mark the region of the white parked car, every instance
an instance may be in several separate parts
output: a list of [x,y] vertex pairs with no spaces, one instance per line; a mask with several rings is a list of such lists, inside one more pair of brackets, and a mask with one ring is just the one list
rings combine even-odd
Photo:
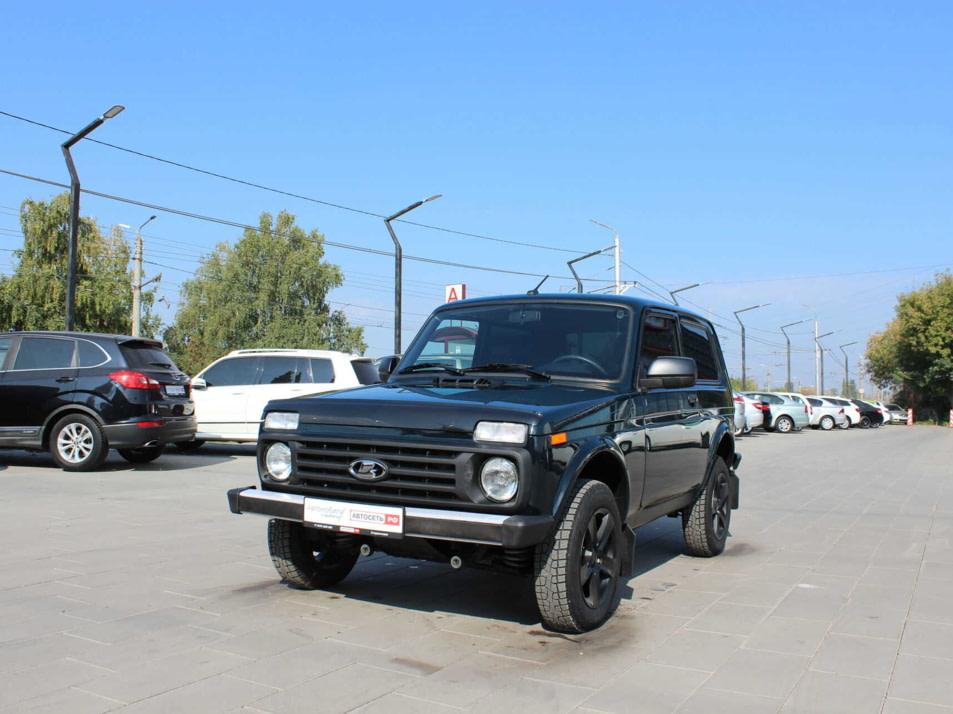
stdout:
[[758,406],[758,402],[745,394],[735,391],[734,390],[733,395],[735,407],[735,435],[746,434],[753,429],[762,427],[764,419],[764,410]]
[[859,425],[861,421],[861,416],[860,409],[848,399],[840,397],[830,396],[824,396],[823,399],[828,402],[843,407],[848,421],[847,425],[840,428],[846,428]]
[[831,430],[836,426],[842,429],[848,427],[848,422],[845,407],[832,403],[824,398],[816,397],[808,397],[807,399],[812,408],[811,419],[811,427],[823,430]]
[[380,382],[379,374],[371,359],[335,351],[300,349],[245,349],[233,351],[212,363],[192,379],[192,394],[197,422],[195,441],[177,444],[185,450],[197,448],[207,441],[257,442],[263,410],[268,401],[332,391]]

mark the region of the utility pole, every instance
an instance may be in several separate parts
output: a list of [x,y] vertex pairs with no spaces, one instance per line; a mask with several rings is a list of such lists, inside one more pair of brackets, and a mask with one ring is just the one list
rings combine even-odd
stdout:
[[787,366],[786,377],[786,383],[785,387],[786,391],[792,391],[791,372],[791,348],[790,339],[785,331],[785,328],[806,322],[809,320],[805,319],[795,322],[789,323],[780,327],[780,329],[786,340],[786,362]]
[[818,396],[822,396],[823,390],[822,359],[821,348],[817,341],[819,337],[819,325],[817,317],[817,311],[810,306],[805,304],[804,306],[811,310],[814,314],[814,330],[815,352],[815,389]]
[[141,231],[148,223],[157,218],[157,216],[153,215],[139,226],[136,232],[135,250],[133,263],[132,310],[132,336],[136,337],[140,337],[141,311],[142,271],[143,245],[141,235]]
[[[623,291],[621,277],[621,253],[620,240],[617,230],[607,225],[591,219],[589,221],[614,232],[614,249],[615,285],[614,290],[617,295],[622,294]],[[579,292],[582,292],[581,287]]]

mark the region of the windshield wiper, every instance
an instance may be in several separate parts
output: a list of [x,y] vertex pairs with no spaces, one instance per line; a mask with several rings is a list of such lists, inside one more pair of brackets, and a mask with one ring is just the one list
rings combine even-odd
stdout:
[[448,365],[446,364],[435,362],[425,362],[423,363],[418,363],[399,370],[397,374],[407,374],[426,369],[441,369],[456,376],[462,376],[464,371]]
[[514,372],[524,374],[535,378],[549,381],[551,378],[549,374],[535,369],[530,365],[510,363],[490,363],[482,365],[474,366],[462,370],[463,373],[482,372]]

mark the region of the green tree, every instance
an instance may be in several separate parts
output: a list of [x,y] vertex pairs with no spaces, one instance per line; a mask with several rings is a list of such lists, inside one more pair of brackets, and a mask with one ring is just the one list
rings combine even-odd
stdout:
[[930,406],[945,411],[953,404],[953,276],[949,272],[936,275],[934,283],[912,292],[900,295],[895,310],[896,315],[883,332],[873,335],[868,342],[865,359],[871,380],[881,388],[910,395],[917,404]]
[[[23,246],[13,254],[16,265],[12,276],[0,279],[0,329],[31,330],[62,330],[65,322],[70,200],[68,192],[47,201],[24,200],[20,209],[21,230],[24,236]],[[94,219],[81,217],[79,224],[75,302],[75,330],[128,335],[131,328],[132,281],[129,248],[118,232],[108,236],[102,235]],[[150,311],[154,301],[154,289],[143,293],[144,317],[142,323],[144,335],[155,334],[161,323]]]
[[246,229],[242,239],[232,247],[225,243],[219,244],[212,253],[202,258],[195,278],[184,283],[181,292],[183,306],[177,314],[173,325],[165,334],[169,350],[179,366],[190,374],[195,374],[212,361],[233,349],[263,347],[296,347],[362,353],[366,348],[363,338],[363,328],[350,326],[343,311],[332,311],[326,302],[329,291],[343,284],[343,274],[338,266],[324,262],[324,237],[316,230],[307,233],[295,224],[295,216],[282,210],[275,219],[268,213],[261,213],[258,230]]

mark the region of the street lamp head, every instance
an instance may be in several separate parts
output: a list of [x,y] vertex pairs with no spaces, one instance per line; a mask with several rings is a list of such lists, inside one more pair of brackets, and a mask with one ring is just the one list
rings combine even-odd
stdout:
[[437,194],[423,200],[422,203],[426,203],[440,198],[442,197],[442,194]]
[[155,215],[153,215],[145,221],[139,226],[138,231],[141,231],[143,227],[149,223],[158,217]]
[[119,114],[124,111],[125,107],[120,105],[115,105],[105,112],[102,117],[104,120],[113,118]]

